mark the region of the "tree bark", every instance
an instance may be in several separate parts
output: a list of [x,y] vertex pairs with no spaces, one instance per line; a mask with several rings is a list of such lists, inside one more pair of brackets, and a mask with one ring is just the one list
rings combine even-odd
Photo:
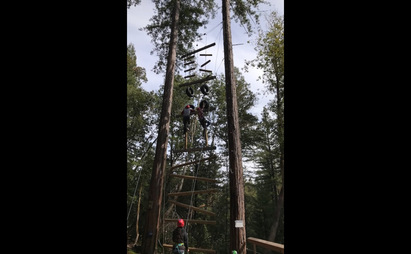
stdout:
[[156,150],[151,179],[149,193],[145,228],[143,238],[142,253],[155,253],[156,245],[159,235],[160,216],[165,168],[166,164],[167,149],[171,112],[173,91],[176,55],[176,51],[178,30],[178,26],[180,10],[180,0],[176,0],[173,12],[170,40],[164,89],[161,115],[160,119]]
[[139,194],[137,210],[136,225],[136,238],[134,244],[135,245],[137,244],[139,237],[139,219],[140,211],[141,197],[142,189],[142,185],[141,183],[139,190]]
[[[246,238],[245,221],[244,198],[244,190],[241,146],[240,137],[240,131],[238,119],[238,113],[236,89],[236,81],[234,75],[234,69],[232,45],[230,13],[230,0],[222,0],[223,31],[224,45],[224,56],[225,68],[226,90],[227,115],[228,129],[229,166],[230,196],[230,251],[235,250],[240,254],[246,253]],[[242,220],[244,226],[240,228],[235,228],[235,220]]]
[[278,139],[280,150],[280,169],[282,182],[282,186],[280,192],[277,204],[275,210],[274,221],[270,231],[269,241],[274,241],[276,236],[280,218],[281,218],[281,213],[283,209],[284,195],[284,141],[284,137],[283,113],[281,105],[282,103],[282,98],[280,92],[280,81],[279,83],[280,77],[276,72],[276,96],[277,101],[276,105],[277,117]]

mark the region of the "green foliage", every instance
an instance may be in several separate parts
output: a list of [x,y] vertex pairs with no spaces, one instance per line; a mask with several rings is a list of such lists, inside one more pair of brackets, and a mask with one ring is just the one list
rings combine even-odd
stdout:
[[257,8],[260,3],[267,3],[267,1],[261,0],[231,0],[230,3],[231,10],[233,11],[234,15],[233,14],[234,21],[246,26],[247,27],[247,31],[246,31],[249,36],[251,35],[253,31],[250,19],[251,20],[257,24],[259,24],[259,16],[256,11],[255,8]]
[[141,2],[141,0],[127,0],[127,8],[130,8],[132,6],[136,6],[140,4]]
[[[141,86],[142,82],[148,82],[145,73],[145,69],[138,66],[135,48],[131,43],[127,48],[127,208],[130,215],[127,222],[129,234],[135,238],[136,233],[135,230],[138,192],[136,192],[137,184],[142,185],[144,190],[148,189],[151,169],[153,162],[154,154],[153,147],[155,128],[152,127],[159,117],[151,112],[157,107],[158,98],[154,93],[145,91]],[[145,199],[143,198],[141,202],[142,207],[141,210],[144,211]]]
[[[207,25],[209,19],[215,17],[216,10],[216,6],[213,1],[193,0],[180,0],[180,14],[178,26],[178,30],[177,55],[182,55],[192,50],[195,41],[201,38],[201,34],[197,32],[199,27]],[[154,0],[155,5],[156,7],[154,16],[150,19],[151,23],[143,29],[152,37],[152,41],[155,47],[151,54],[156,53],[159,59],[153,69],[157,73],[163,72],[166,64],[171,30],[170,27],[176,0],[170,0],[164,1]],[[178,60],[175,66],[178,68],[182,67]]]

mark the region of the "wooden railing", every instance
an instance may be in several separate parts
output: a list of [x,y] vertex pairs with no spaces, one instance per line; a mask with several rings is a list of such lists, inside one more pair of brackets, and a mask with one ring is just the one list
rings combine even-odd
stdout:
[[248,237],[247,240],[247,242],[253,244],[253,253],[256,254],[256,246],[260,246],[264,248],[265,249],[272,250],[276,252],[284,254],[284,245],[273,242],[252,237]]

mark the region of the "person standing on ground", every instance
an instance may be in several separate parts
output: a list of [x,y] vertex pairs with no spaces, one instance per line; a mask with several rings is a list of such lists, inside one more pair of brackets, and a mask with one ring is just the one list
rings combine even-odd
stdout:
[[[177,223],[177,228],[174,229],[173,234],[173,239],[174,243],[173,248],[173,254],[186,254],[189,252],[188,241],[188,237],[186,232],[184,228],[184,221],[183,219],[179,219]],[[187,249],[187,253],[186,251]]]

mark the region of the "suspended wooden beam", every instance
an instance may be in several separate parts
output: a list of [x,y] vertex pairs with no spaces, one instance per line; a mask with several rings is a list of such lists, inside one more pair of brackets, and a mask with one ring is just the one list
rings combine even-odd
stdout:
[[188,78],[196,76],[197,75],[194,74],[186,76],[183,78]]
[[208,61],[201,65],[200,67],[202,67],[209,63],[211,60],[208,60]]
[[168,196],[188,196],[194,194],[199,194],[215,192],[219,191],[216,189],[209,189],[207,190],[203,190],[191,191],[183,192],[169,193]]
[[192,62],[185,63],[184,66],[194,63],[196,62],[194,61],[190,61]]
[[[211,224],[215,225],[216,223],[216,221],[202,220],[193,220],[189,219],[185,220],[187,219],[183,220],[187,223],[205,224]],[[177,219],[164,219],[166,223],[167,222],[173,222],[175,223],[179,220]]]
[[206,214],[211,216],[215,216],[216,214],[213,212],[208,211],[197,207],[181,203],[173,200],[170,200],[167,202],[175,204],[177,206],[183,207],[189,209],[191,209],[198,212]]
[[196,56],[192,55],[190,56],[183,60],[185,60],[186,61],[195,57]]
[[198,160],[194,161],[181,164],[173,166],[170,169],[171,171],[176,168],[189,165],[194,164],[199,162],[208,160],[217,158],[217,156],[216,155],[212,155],[212,156]]
[[179,85],[179,87],[188,86],[204,82],[210,80],[217,78],[215,77],[217,76],[212,76],[210,75],[206,77],[205,78],[189,82],[185,83]]
[[205,49],[209,48],[216,45],[217,44],[214,43],[210,44],[194,51],[189,53],[182,56],[180,57],[183,58],[184,58],[191,55],[201,51]]
[[[186,72],[196,69],[194,68],[191,68],[189,69],[183,71]],[[201,65],[201,67],[202,67],[202,66]]]
[[212,54],[200,54],[200,56],[212,56]]
[[[190,245],[189,249],[190,253],[196,252],[209,253],[215,254],[216,252],[215,250],[207,249],[192,247]],[[173,247],[173,245],[171,244],[163,244],[164,249],[165,248],[172,249]]]
[[174,177],[188,179],[203,181],[212,182],[218,182],[217,180],[209,178],[201,177],[196,177],[185,175],[170,174],[170,177]]
[[199,69],[201,71],[207,72],[211,73],[212,71],[211,70]]
[[173,151],[176,153],[181,152],[187,152],[202,151],[212,150],[216,150],[216,146],[209,146],[211,147],[206,147],[192,148],[186,149],[188,148],[181,150],[177,150]]

